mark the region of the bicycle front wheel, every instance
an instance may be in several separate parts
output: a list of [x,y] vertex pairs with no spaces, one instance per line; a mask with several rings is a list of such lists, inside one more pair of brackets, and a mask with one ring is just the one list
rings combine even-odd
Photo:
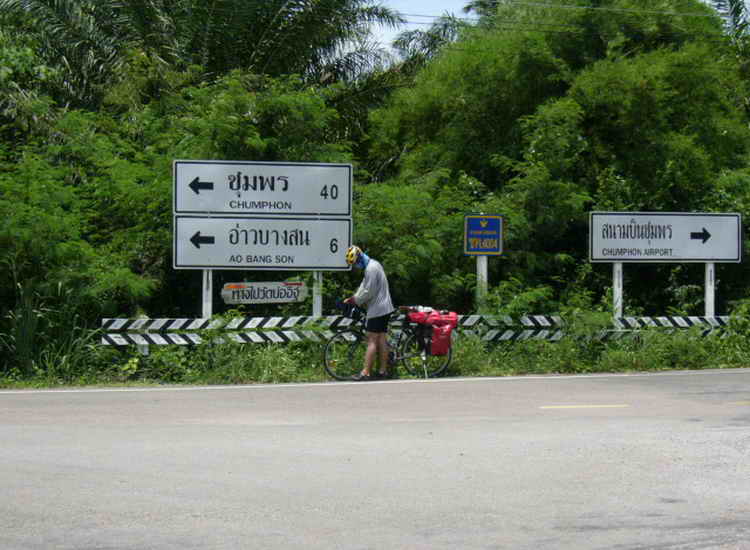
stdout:
[[338,380],[350,380],[361,371],[364,365],[364,361],[367,344],[364,334],[356,330],[349,329],[337,333],[329,339],[324,350],[324,368],[331,377]]
[[421,343],[423,341],[413,333],[403,340],[400,355],[402,362],[409,373],[415,376],[429,378],[440,376],[446,370],[450,363],[452,355],[452,350],[450,347],[446,355],[435,356],[428,353]]

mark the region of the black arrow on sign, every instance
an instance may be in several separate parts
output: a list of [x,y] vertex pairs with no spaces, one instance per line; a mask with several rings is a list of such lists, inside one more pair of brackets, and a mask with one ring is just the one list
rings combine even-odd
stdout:
[[197,194],[200,194],[200,190],[213,190],[214,186],[213,182],[201,182],[198,176],[189,183],[189,187]]
[[702,240],[703,245],[711,236],[711,234],[704,228],[702,228],[702,232],[691,232],[691,239],[695,240],[698,239]]
[[197,231],[190,239],[191,243],[197,248],[200,248],[200,244],[214,244],[215,240],[214,236],[201,236],[200,231]]

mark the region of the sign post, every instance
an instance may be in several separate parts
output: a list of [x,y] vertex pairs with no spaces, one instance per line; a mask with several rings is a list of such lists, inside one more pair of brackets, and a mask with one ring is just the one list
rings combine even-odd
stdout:
[[212,316],[212,269],[235,270],[295,271],[306,270],[315,272],[313,306],[314,314],[322,315],[322,270],[348,270],[342,251],[351,246],[352,226],[352,166],[348,164],[259,162],[200,160],[176,160],[173,164],[173,214],[174,218],[173,265],[174,269],[194,269],[203,271],[202,290],[202,313],[205,318]]
[[613,263],[613,308],[615,316],[622,316],[622,263],[705,263],[705,315],[712,318],[715,314],[715,263],[740,263],[742,254],[742,238],[741,215],[736,213],[668,213],[646,212],[590,212],[590,231],[589,254],[591,262],[604,262]]
[[715,265],[712,261],[705,264],[705,317],[713,317],[715,314]]
[[202,274],[202,318],[207,319],[211,317],[213,313],[213,276],[212,278],[213,273],[211,269],[205,269]]
[[480,312],[484,308],[486,301],[486,297],[488,293],[488,263],[486,255],[480,255],[476,257],[477,281],[477,300]]
[[314,271],[313,302],[313,317],[322,317],[322,299],[323,279],[323,275],[321,271]]
[[464,224],[464,254],[477,257],[477,307],[480,312],[484,309],[488,290],[488,263],[486,258],[490,255],[496,256],[503,254],[503,217],[499,215],[471,214],[465,215]]
[[614,316],[618,318],[623,316],[623,262],[615,262],[613,265],[613,308]]

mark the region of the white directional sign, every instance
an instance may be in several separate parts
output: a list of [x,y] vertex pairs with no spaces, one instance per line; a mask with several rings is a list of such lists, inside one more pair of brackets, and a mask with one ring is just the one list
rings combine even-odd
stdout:
[[707,213],[604,212],[591,212],[590,217],[590,261],[595,262],[632,262],[636,263],[663,262],[740,262],[742,245],[741,215],[734,213],[719,214]]
[[292,216],[299,215],[334,216],[351,216],[352,184],[352,166],[347,164],[277,163],[256,162],[175,160],[173,165],[174,179],[174,214],[212,214]]
[[351,220],[347,218],[287,218],[218,216],[214,217],[177,216],[174,225],[174,269],[304,270],[348,270],[344,253],[351,243]]

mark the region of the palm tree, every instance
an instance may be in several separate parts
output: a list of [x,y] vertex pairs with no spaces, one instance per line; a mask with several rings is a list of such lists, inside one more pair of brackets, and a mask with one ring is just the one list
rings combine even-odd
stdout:
[[733,38],[746,34],[748,26],[748,13],[744,0],[714,0],[713,3],[717,10],[727,18],[728,27]]
[[395,26],[401,21],[399,17],[373,0],[0,0],[0,16],[12,14],[30,19],[38,30],[39,53],[49,64],[61,67],[64,77],[62,84],[67,102],[76,106],[95,107],[100,102],[106,87],[121,77],[123,67],[135,52],[149,57],[153,62],[179,69],[191,65],[199,65],[214,78],[234,69],[246,69],[261,74],[277,75],[295,73],[320,81],[353,78],[378,62],[382,53],[373,49],[366,40],[372,23]]
[[466,13],[475,13],[481,17],[492,17],[495,13],[499,4],[499,0],[469,0],[463,10]]
[[105,89],[117,79],[132,52],[136,50],[151,56],[161,64],[173,63],[178,46],[174,39],[170,20],[165,16],[164,7],[170,0],[131,0],[124,2],[113,0],[0,0],[0,17],[23,17],[27,22],[27,26],[35,28],[38,54],[48,65],[60,68],[61,79],[60,84],[63,102],[78,107],[95,107],[99,102]]
[[456,41],[459,36],[461,29],[467,27],[466,23],[452,16],[443,16],[438,19],[426,30],[414,30],[401,33],[394,42],[394,48],[404,61],[405,67],[412,71],[422,67],[446,45]]
[[83,3],[61,0],[47,3],[19,0],[0,0],[0,12],[5,18],[14,15],[25,15],[39,24],[35,36],[40,57],[50,65],[64,68],[64,75],[61,84],[69,102],[85,104],[95,88],[113,72],[117,69],[119,59],[118,46],[121,42],[120,37],[113,36],[96,19],[116,21],[108,6],[87,5]]
[[186,32],[186,55],[190,62],[200,64],[213,74],[222,74],[234,68],[248,69],[259,74],[279,75],[296,73],[318,80],[323,75],[339,75],[346,78],[377,62],[382,55],[367,40],[372,25],[377,24],[395,27],[402,21],[397,15],[372,0],[212,0],[192,0],[192,5],[180,15],[185,18],[176,25]]
[[[733,52],[739,62],[740,71],[745,81],[750,81],[750,24],[748,11],[746,6],[744,0],[713,0],[712,4],[725,19],[728,33],[730,38]],[[746,113],[750,116],[750,95],[743,98],[743,105]]]

